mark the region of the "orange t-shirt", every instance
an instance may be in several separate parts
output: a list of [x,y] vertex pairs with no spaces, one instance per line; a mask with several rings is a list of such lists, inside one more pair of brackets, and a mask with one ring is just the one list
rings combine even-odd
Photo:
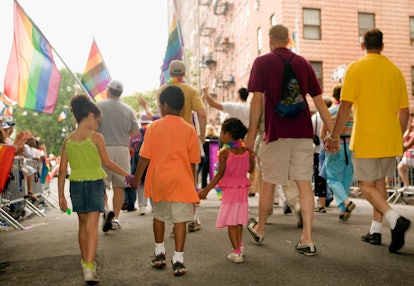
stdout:
[[199,202],[199,198],[195,190],[195,185],[194,178],[191,167],[191,163],[195,164],[200,162],[200,156],[198,142],[198,138],[194,127],[186,122],[180,116],[168,115],[152,123],[148,128],[139,155],[150,160],[145,182],[145,196],[151,198],[155,202],[163,201],[178,202]]

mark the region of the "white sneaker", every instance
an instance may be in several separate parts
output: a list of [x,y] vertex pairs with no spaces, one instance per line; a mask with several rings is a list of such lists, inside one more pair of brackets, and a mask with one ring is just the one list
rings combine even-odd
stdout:
[[94,263],[94,265],[93,269],[87,268],[86,265],[82,265],[82,268],[84,277],[84,281],[87,282],[99,282],[99,277],[97,276],[96,269],[96,263]]
[[111,228],[111,230],[119,230],[121,227],[119,221],[119,219],[115,218],[117,219],[113,219],[111,223],[112,223]]
[[146,206],[145,208],[145,206],[141,206],[140,208],[139,206],[139,215],[145,215]]
[[244,259],[242,254],[236,254],[233,252],[229,254],[227,258],[228,258],[228,260],[234,263],[240,263],[244,262]]

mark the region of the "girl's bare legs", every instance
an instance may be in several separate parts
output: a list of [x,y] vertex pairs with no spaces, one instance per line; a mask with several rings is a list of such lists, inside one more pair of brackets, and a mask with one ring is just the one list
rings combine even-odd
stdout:
[[240,244],[242,240],[242,234],[243,226],[241,225],[237,225],[235,226],[228,226],[228,233],[233,249],[237,249],[240,250]]
[[94,263],[95,260],[98,241],[98,227],[100,215],[100,212],[92,212],[88,213],[84,213],[78,214],[79,222],[79,229],[78,236],[79,244],[81,252],[82,260],[87,263]]

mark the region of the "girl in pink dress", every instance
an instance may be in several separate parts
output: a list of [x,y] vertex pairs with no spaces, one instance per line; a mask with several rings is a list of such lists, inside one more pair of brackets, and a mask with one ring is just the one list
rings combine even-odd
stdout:
[[248,220],[248,189],[250,185],[250,181],[247,176],[248,171],[250,174],[254,169],[254,154],[246,149],[242,140],[247,133],[247,129],[239,119],[231,118],[224,121],[222,125],[220,137],[223,145],[218,154],[219,160],[219,165],[217,173],[209,184],[205,188],[200,190],[198,193],[200,199],[206,199],[208,192],[217,185],[222,189],[222,201],[216,223],[217,228],[228,227],[228,234],[234,251],[227,256],[231,262],[240,263],[244,261],[242,250],[242,235],[243,225],[246,225]]

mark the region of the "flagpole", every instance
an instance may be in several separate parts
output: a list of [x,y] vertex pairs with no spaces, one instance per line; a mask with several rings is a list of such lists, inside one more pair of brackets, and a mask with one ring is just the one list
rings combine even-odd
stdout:
[[[180,21],[181,21],[180,13],[179,12],[178,0],[173,0],[174,4],[174,12],[176,21],[176,25],[179,39],[182,50],[184,61],[187,71],[188,71],[188,63],[186,55],[184,48],[183,37],[181,29]],[[190,82],[190,73],[186,72],[187,81]]]
[[46,41],[50,46],[54,52],[61,61],[72,76],[81,88],[90,96],[91,96],[89,93],[82,84],[79,79],[75,76],[71,70],[67,65],[65,62],[57,52],[43,33],[26,12],[18,2],[17,0],[14,0],[15,4],[19,6],[26,16],[30,21],[32,24],[39,32]]

